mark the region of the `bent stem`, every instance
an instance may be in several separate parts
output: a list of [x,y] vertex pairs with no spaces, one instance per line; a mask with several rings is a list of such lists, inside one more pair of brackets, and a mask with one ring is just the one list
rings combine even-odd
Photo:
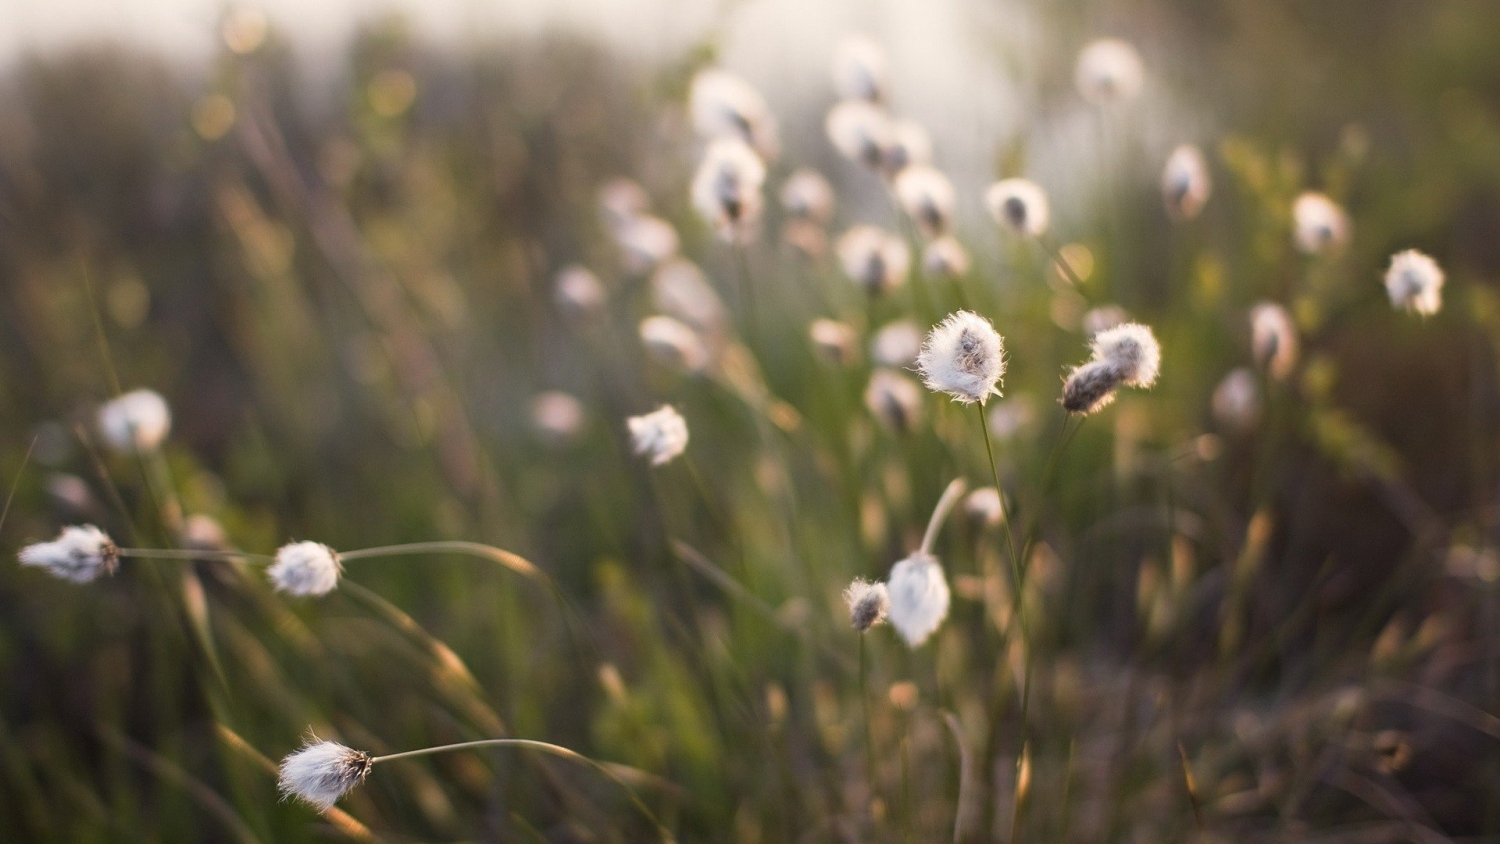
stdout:
[[565,747],[537,740],[512,738],[508,739],[485,739],[418,749],[370,758],[370,766],[379,763],[449,752],[487,747],[514,747],[534,750],[583,764],[593,768],[617,784],[626,792],[634,806],[653,824],[663,842],[674,842],[672,836],[640,798],[634,788],[605,764]]
[[1060,248],[1051,243],[1045,235],[1039,235],[1036,240],[1046,254],[1056,263],[1060,270],[1076,288],[1082,290],[1084,286],[1082,281],[1061,253]]

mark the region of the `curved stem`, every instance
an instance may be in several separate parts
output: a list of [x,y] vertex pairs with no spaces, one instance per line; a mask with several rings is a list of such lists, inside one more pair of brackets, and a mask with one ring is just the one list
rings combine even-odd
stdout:
[[673,837],[644,803],[634,789],[608,766],[568,748],[538,740],[511,738],[507,739],[485,739],[418,749],[370,758],[370,765],[378,763],[455,751],[489,747],[510,747],[531,749],[590,766],[613,781],[626,791],[635,807],[652,822],[664,842],[673,842]]
[[234,550],[216,550],[121,548],[116,553],[123,558],[165,559],[178,560],[211,560],[270,562],[274,561],[274,556]]
[[963,478],[955,478],[946,488],[931,516],[920,547],[920,553],[930,555],[932,546],[935,542],[942,524],[965,490],[967,485]]
[[339,552],[339,559],[344,562],[372,558],[446,552],[466,554],[490,560],[526,576],[544,579],[545,575],[537,566],[519,555],[481,543],[459,540],[440,540],[383,546]]

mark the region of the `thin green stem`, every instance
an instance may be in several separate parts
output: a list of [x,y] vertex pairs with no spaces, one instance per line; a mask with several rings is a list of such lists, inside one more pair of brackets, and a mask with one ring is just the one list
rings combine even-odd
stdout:
[[232,550],[215,550],[121,548],[116,550],[119,557],[126,558],[188,560],[201,560],[208,559],[234,561],[274,562],[275,556]]
[[344,562],[371,558],[446,552],[471,555],[496,562],[516,572],[530,577],[545,578],[545,574],[534,564],[517,554],[477,542],[457,540],[441,540],[383,546],[339,552],[339,559]]
[[1045,235],[1039,235],[1036,240],[1043,250],[1056,264],[1073,285],[1081,291],[1085,288],[1081,279],[1063,256],[1060,249],[1051,243]]
[[877,785],[872,718],[868,690],[867,675],[866,643],[864,634],[859,635],[859,691],[863,713],[866,765],[869,790],[869,808],[873,819],[873,806],[877,796]]

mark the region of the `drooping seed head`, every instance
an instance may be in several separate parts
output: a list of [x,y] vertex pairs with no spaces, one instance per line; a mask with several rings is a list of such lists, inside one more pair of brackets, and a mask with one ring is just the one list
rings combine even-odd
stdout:
[[604,308],[607,302],[607,292],[595,274],[580,265],[571,265],[562,269],[556,276],[554,288],[554,298],[558,305],[565,311],[577,317],[587,317],[599,314]]
[[992,395],[1000,395],[1000,383],[1005,371],[1003,340],[987,319],[968,311],[961,310],[950,315],[930,331],[918,355],[917,366],[926,386],[932,391],[945,393],[961,403],[983,403]]
[[1113,362],[1094,360],[1075,368],[1065,380],[1061,400],[1064,409],[1070,413],[1087,416],[1107,406],[1114,400],[1116,391],[1124,381]]
[[1075,71],[1075,84],[1080,95],[1090,104],[1101,106],[1133,99],[1141,92],[1144,76],[1143,65],[1139,54],[1130,43],[1117,38],[1105,38],[1088,43],[1080,52]]
[[171,415],[169,406],[161,395],[149,389],[138,389],[123,394],[101,406],[98,415],[98,425],[102,438],[111,449],[122,454],[151,452],[157,450],[170,431]]
[[1024,179],[1005,179],[990,186],[985,195],[986,207],[994,220],[1003,228],[1021,236],[1038,236],[1046,231],[1050,217],[1049,203],[1045,192],[1034,182]]
[[1424,316],[1434,315],[1441,309],[1442,301],[1441,295],[1445,279],[1444,272],[1433,258],[1414,249],[1410,249],[1393,255],[1383,281],[1393,306]]
[[763,209],[763,185],[766,173],[764,163],[748,144],[733,138],[722,138],[710,144],[695,176],[691,189],[694,205],[723,241],[743,244],[753,238]]
[[850,364],[854,359],[858,337],[856,331],[848,324],[840,321],[828,319],[816,319],[809,325],[809,335],[815,350],[819,356],[830,363],[841,366]]
[[835,46],[832,61],[832,76],[835,90],[841,99],[880,102],[886,98],[888,91],[888,64],[884,49],[870,37],[859,34],[851,34],[841,38]]
[[299,541],[286,544],[278,549],[273,563],[266,570],[267,576],[277,591],[300,597],[324,595],[336,588],[342,573],[342,566],[337,552],[328,546],[321,543],[310,541]]
[[865,100],[843,100],[830,110],[825,121],[825,132],[833,146],[847,159],[877,171],[883,171],[887,166],[887,155],[895,140],[896,131],[893,121],[884,109]]
[[918,552],[894,564],[887,582],[890,604],[888,614],[889,621],[910,647],[915,648],[923,644],[941,624],[948,613],[951,595],[944,573],[938,560],[930,554]]
[[279,769],[278,787],[284,799],[299,798],[321,811],[327,811],[346,793],[361,784],[368,775],[373,763],[370,755],[335,742],[318,740],[313,736],[304,747],[284,758]]
[[673,369],[690,374],[703,372],[712,361],[712,355],[700,335],[690,327],[670,316],[654,315],[643,320],[638,328],[643,347],[652,358]]
[[21,565],[44,569],[54,576],[76,583],[88,583],[102,574],[113,574],[118,568],[119,550],[109,536],[93,525],[65,526],[55,540],[27,545],[17,553]]
[[701,137],[710,140],[733,138],[751,146],[764,159],[775,159],[779,151],[779,135],[776,120],[759,92],[738,75],[721,68],[708,68],[698,72],[691,83],[689,103],[695,129]]
[[955,200],[955,192],[951,181],[940,171],[928,165],[916,164],[904,168],[897,175],[894,182],[894,192],[903,210],[927,239],[931,240],[946,234],[951,224]]
[[647,414],[628,418],[627,425],[631,437],[633,450],[637,454],[647,457],[652,466],[664,465],[683,453],[688,443],[689,433],[685,419],[671,405],[664,405],[657,410]]
[[843,598],[849,610],[852,625],[859,633],[863,633],[886,620],[890,602],[886,584],[878,582],[873,583],[857,578],[843,591]]
[[1162,174],[1161,187],[1164,202],[1170,216],[1179,220],[1193,219],[1202,211],[1212,191],[1212,182],[1205,157],[1197,146],[1186,144],[1177,147],[1168,158]]
[[1276,303],[1264,302],[1256,305],[1250,312],[1252,343],[1252,356],[1256,365],[1265,369],[1275,378],[1284,379],[1290,375],[1298,357],[1298,337],[1290,316],[1282,306]]
[[1343,209],[1323,193],[1305,192],[1296,197],[1293,207],[1294,239],[1299,250],[1310,255],[1338,249],[1347,242],[1349,235],[1349,221]]
[[1239,367],[1227,374],[1215,388],[1211,401],[1211,408],[1214,419],[1222,428],[1237,432],[1247,431],[1255,425],[1260,413],[1260,393],[1254,373],[1249,368]]
[[871,296],[877,296],[905,283],[911,260],[909,248],[902,239],[873,226],[857,225],[845,232],[838,240],[836,249],[843,272]]
[[927,244],[923,251],[922,260],[923,272],[932,277],[953,279],[968,275],[971,263],[968,253],[955,237],[948,235],[936,239]]
[[1100,332],[1093,337],[1092,346],[1094,360],[1110,362],[1117,370],[1122,383],[1132,387],[1148,388],[1153,385],[1159,373],[1161,357],[1160,346],[1149,327],[1138,323],[1126,323]]
[[914,380],[896,370],[880,368],[873,371],[864,396],[867,408],[883,427],[897,433],[906,433],[914,429],[921,417],[922,399],[920,388]]
[[821,174],[810,168],[799,168],[790,175],[781,187],[779,198],[782,206],[789,216],[821,225],[826,224],[832,215],[835,202],[833,189]]

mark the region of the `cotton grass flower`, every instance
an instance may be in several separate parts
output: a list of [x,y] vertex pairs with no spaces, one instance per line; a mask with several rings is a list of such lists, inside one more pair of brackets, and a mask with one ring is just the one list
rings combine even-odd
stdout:
[[112,574],[118,569],[119,549],[108,535],[93,525],[65,526],[55,540],[27,545],[18,551],[18,560],[24,566],[40,568],[59,578],[80,584],[93,581],[101,574]]
[[887,581],[890,603],[888,619],[910,648],[915,648],[923,644],[945,619],[949,609],[951,594],[941,565],[932,550],[939,528],[963,493],[966,485],[961,479],[957,479],[948,486],[934,511],[919,549],[893,566]]
[[571,394],[555,390],[541,393],[533,397],[529,407],[532,428],[541,439],[554,446],[575,442],[585,428],[586,412],[581,402]]
[[372,757],[367,753],[355,750],[335,742],[318,740],[312,736],[303,748],[287,756],[279,767],[278,788],[284,799],[299,798],[323,812],[329,809],[345,794],[362,783],[368,775],[373,765]]
[[1002,227],[1017,235],[1035,237],[1045,232],[1049,224],[1050,212],[1047,196],[1040,186],[1030,180],[1015,178],[1000,181],[992,185],[985,194],[986,207],[993,219]]
[[1118,369],[1122,383],[1131,387],[1148,388],[1153,385],[1159,373],[1161,357],[1160,346],[1149,327],[1136,323],[1126,323],[1101,332],[1095,335],[1091,343],[1095,360],[1107,361]]
[[1107,38],[1091,42],[1081,50],[1075,67],[1075,85],[1080,95],[1090,104],[1101,106],[1132,100],[1140,94],[1144,78],[1143,65],[1139,54],[1131,44],[1121,39]]
[[636,182],[627,178],[620,177],[606,181],[598,190],[597,198],[599,210],[606,226],[611,229],[616,229],[647,213],[650,206],[649,197],[644,188]]
[[759,92],[739,76],[722,68],[709,68],[699,72],[691,82],[689,102],[694,127],[700,136],[709,140],[732,138],[747,143],[766,159],[774,159],[779,151],[779,139],[776,121]]
[[1416,250],[1406,250],[1392,256],[1390,264],[1384,278],[1384,284],[1393,306],[1424,316],[1432,316],[1440,310],[1442,302],[1441,296],[1445,278],[1444,272],[1433,258]]
[[1211,399],[1211,409],[1213,417],[1220,427],[1238,433],[1250,430],[1259,418],[1260,410],[1260,391],[1254,374],[1249,368],[1241,367],[1233,370],[1216,386]]
[[950,180],[941,172],[930,166],[918,164],[906,167],[897,174],[893,186],[896,197],[903,210],[927,239],[931,240],[946,234],[951,224],[955,200],[955,190]]
[[1251,309],[1250,316],[1253,360],[1257,366],[1265,369],[1276,379],[1285,379],[1290,375],[1298,357],[1298,337],[1290,316],[1282,306],[1276,303],[1262,302]]
[[922,258],[923,271],[930,276],[940,278],[960,278],[969,272],[971,263],[968,253],[955,237],[947,235],[931,241],[924,248]]
[[877,364],[888,367],[902,369],[914,366],[921,348],[923,337],[920,326],[912,320],[898,320],[885,325],[876,332],[871,342],[871,357]]
[[989,486],[974,490],[964,499],[964,511],[971,520],[978,524],[991,527],[999,525],[1004,517],[1004,510],[1000,492],[996,487]]
[[167,402],[160,394],[148,389],[137,389],[123,394],[101,406],[98,415],[98,426],[105,443],[116,452],[126,454],[151,452],[158,449],[170,431],[171,415]]
[[863,633],[886,620],[890,604],[889,595],[886,584],[878,582],[871,583],[857,577],[844,591],[842,596],[849,610],[852,625],[857,632]]
[[607,292],[595,274],[580,265],[571,265],[564,268],[557,274],[554,285],[554,297],[559,307],[575,316],[582,317],[596,315],[602,311],[607,301]]
[[825,121],[825,132],[831,143],[846,159],[881,172],[887,165],[887,153],[895,141],[896,129],[888,113],[882,108],[863,100],[845,100],[835,105],[829,112]]
[[883,427],[895,433],[906,433],[914,429],[921,418],[922,406],[922,395],[919,385],[911,378],[894,369],[879,368],[872,372],[864,396],[866,407]]
[[680,257],[667,260],[658,267],[651,277],[652,301],[659,310],[711,337],[715,337],[725,332],[728,322],[728,312],[719,296],[708,282],[702,270],[691,261]]
[[858,337],[856,331],[847,323],[830,319],[816,319],[809,325],[809,335],[814,349],[821,358],[833,364],[841,366],[850,364],[854,359]]
[[627,272],[633,275],[644,275],[663,262],[677,254],[680,242],[676,231],[671,224],[660,218],[652,216],[640,216],[629,220],[613,230],[614,238],[622,253],[622,262]]
[[931,138],[925,127],[913,120],[895,120],[892,124],[892,134],[890,142],[884,151],[884,169],[886,173],[897,173],[907,167],[930,164],[932,160],[932,145]]
[[737,139],[725,138],[710,143],[693,181],[691,189],[694,206],[725,242],[745,243],[752,238],[763,209],[762,189],[766,174],[765,166],[758,155],[745,143]]
[[689,433],[685,419],[671,405],[664,405],[657,410],[647,414],[628,418],[627,425],[631,438],[633,451],[637,454],[647,457],[652,466],[664,465],[683,453],[688,443]]
[[956,401],[967,404],[977,402],[982,404],[992,395],[1000,395],[999,385],[1005,371],[1003,340],[988,320],[972,312],[960,310],[950,315],[930,331],[918,355],[917,366],[928,389],[947,394]]
[[1294,239],[1299,250],[1306,254],[1312,255],[1339,248],[1347,242],[1349,235],[1349,222],[1344,210],[1324,194],[1315,192],[1304,192],[1295,199],[1293,206]]
[[1184,144],[1174,149],[1167,161],[1162,174],[1161,188],[1165,205],[1170,216],[1179,220],[1193,219],[1201,212],[1211,194],[1212,182],[1205,157],[1196,145]]
[[267,576],[277,591],[300,597],[321,596],[336,588],[342,573],[342,567],[338,554],[328,546],[314,541],[300,541],[287,544],[278,549],[273,563],[266,570]]
[[836,248],[841,267],[846,275],[871,296],[877,296],[903,284],[909,271],[911,258],[910,251],[905,241],[874,226],[858,224],[845,232],[838,240]]
[[1062,394],[1061,403],[1067,412],[1084,416],[1097,412],[1113,402],[1116,392],[1122,382],[1120,371],[1109,361],[1089,361],[1073,370],[1065,380]]
[[800,168],[791,174],[783,184],[779,193],[779,200],[789,216],[821,225],[826,224],[831,217],[835,203],[835,196],[832,188],[825,177],[812,168]]
[[841,98],[851,100],[863,100],[876,103],[883,101],[889,94],[888,64],[885,52],[879,43],[866,35],[852,34],[841,38],[834,47],[831,70],[835,91]]
[[688,326],[672,317],[656,315],[647,318],[640,323],[639,335],[646,351],[655,360],[681,372],[698,373],[706,369],[712,360],[712,355],[698,333]]

